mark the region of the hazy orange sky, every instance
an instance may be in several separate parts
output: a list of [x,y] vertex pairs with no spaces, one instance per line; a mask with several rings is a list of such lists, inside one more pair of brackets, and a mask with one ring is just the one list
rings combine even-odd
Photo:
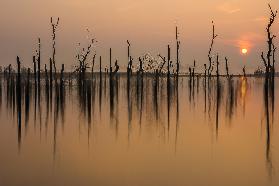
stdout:
[[[104,61],[108,61],[109,46],[113,48],[113,57],[119,59],[121,66],[126,65],[127,48],[126,39],[130,40],[132,44],[132,55],[136,58],[140,55],[150,51],[154,56],[160,53],[165,56],[167,44],[171,44],[174,51],[175,37],[175,25],[179,26],[181,44],[181,60],[184,67],[187,67],[195,58],[201,68],[207,61],[207,55],[211,33],[211,20],[215,20],[217,36],[214,53],[219,53],[223,62],[224,56],[228,56],[233,71],[240,73],[243,65],[247,66],[248,71],[252,72],[258,65],[262,65],[260,58],[261,51],[266,49],[265,29],[269,12],[267,4],[270,1],[273,7],[279,9],[279,1],[256,0],[43,0],[1,0],[0,19],[1,28],[0,35],[0,65],[15,63],[16,55],[20,56],[26,65],[31,65],[32,56],[36,47],[37,37],[42,37],[43,63],[47,62],[50,55],[51,41],[50,16],[60,17],[61,21],[57,34],[57,64],[65,63],[68,68],[75,63],[75,56],[78,42],[86,43],[86,28],[90,29],[98,41],[96,48],[97,55],[103,55]],[[241,48],[248,48],[248,55],[244,56],[240,54]],[[274,26],[274,33],[278,35],[279,28],[278,19]]]

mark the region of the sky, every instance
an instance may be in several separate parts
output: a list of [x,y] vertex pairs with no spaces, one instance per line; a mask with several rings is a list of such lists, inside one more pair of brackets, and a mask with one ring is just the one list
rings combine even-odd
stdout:
[[[16,64],[16,55],[20,57],[25,66],[31,66],[37,45],[37,38],[40,37],[42,42],[42,63],[48,63],[51,52],[51,32],[50,17],[60,17],[60,22],[57,32],[57,65],[65,64],[68,71],[76,62],[75,56],[78,51],[78,42],[83,46],[87,46],[88,36],[87,28],[98,41],[93,49],[97,56],[102,55],[104,63],[108,63],[109,57],[109,48],[112,48],[113,59],[118,59],[123,70],[127,63],[127,38],[131,43],[131,54],[135,59],[148,52],[154,56],[159,54],[167,56],[167,44],[171,46],[172,59],[175,59],[175,26],[178,26],[181,45],[181,63],[185,71],[196,60],[200,71],[206,61],[212,33],[211,21],[214,19],[217,37],[213,53],[219,54],[222,70],[224,65],[224,57],[228,56],[230,68],[233,73],[241,73],[244,65],[248,72],[253,72],[258,66],[262,66],[260,55],[262,51],[266,51],[266,37],[265,28],[267,24],[269,13],[268,5],[269,1],[274,8],[279,10],[279,1],[271,0],[0,0],[1,4],[0,13],[0,65]],[[274,34],[278,36],[279,26],[279,16],[273,27]],[[248,49],[247,55],[240,54],[243,47]]]

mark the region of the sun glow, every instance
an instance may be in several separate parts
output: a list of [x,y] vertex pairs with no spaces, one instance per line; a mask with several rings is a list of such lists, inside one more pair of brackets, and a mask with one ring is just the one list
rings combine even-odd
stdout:
[[246,48],[242,48],[241,52],[243,53],[241,54],[245,54],[243,55],[247,54],[248,50]]

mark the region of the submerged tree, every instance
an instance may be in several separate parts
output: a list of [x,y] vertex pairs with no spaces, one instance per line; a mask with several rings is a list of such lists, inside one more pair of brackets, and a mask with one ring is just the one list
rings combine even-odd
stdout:
[[215,34],[215,26],[213,20],[212,22],[212,36],[211,43],[210,45],[208,54],[209,66],[207,70],[207,75],[210,76],[211,76],[211,74],[213,70],[213,62],[212,57],[213,59],[212,52],[214,44],[214,42],[216,38],[218,35]]
[[56,31],[59,24],[59,19],[60,21],[59,16],[55,22],[51,16],[52,35],[52,58],[50,60],[50,82],[52,85],[52,65],[54,66],[55,72],[55,81],[57,77],[56,76],[56,58],[55,60],[56,56]]
[[176,71],[177,77],[179,75],[180,65],[179,57],[180,45],[179,35],[178,31],[178,27],[176,25]]
[[[78,55],[77,53],[76,57],[78,61],[78,64],[75,71],[78,72],[79,76],[79,80],[84,80],[85,78],[85,73],[87,68],[91,68],[89,66],[89,63],[86,62],[89,56],[92,51],[92,47],[93,48],[95,43],[97,42],[96,39],[92,38],[91,37],[88,46],[81,49],[81,51],[78,51]],[[80,46],[80,43],[77,45]],[[87,31],[89,32],[88,29]],[[94,60],[94,57],[93,58]]]
[[93,78],[94,69],[96,56],[96,52],[93,56],[92,61],[92,65],[91,69],[92,77]]
[[226,73],[227,78],[231,77],[230,76],[229,72],[228,59],[229,58],[225,57],[225,61]]
[[270,176],[272,176],[273,167],[272,164],[272,159],[270,150],[271,142],[271,132],[273,120],[274,119],[270,120],[270,115],[274,118],[274,102],[275,98],[274,89],[275,64],[275,56],[276,48],[274,44],[274,40],[276,36],[273,34],[271,29],[275,21],[277,14],[277,9],[275,12],[272,8],[270,4],[268,4],[270,12],[270,15],[269,22],[266,28],[267,36],[268,52],[267,50],[266,56],[264,56],[264,52],[262,52],[261,57],[265,67],[265,72],[264,93],[265,112],[266,126],[266,162],[268,170]]
[[[266,75],[268,76],[272,75],[270,74],[271,72],[273,77],[274,75],[275,69],[274,65],[275,61],[275,57],[274,57],[276,49],[276,48],[273,41],[276,36],[273,34],[271,29],[274,22],[276,18],[277,14],[277,9],[275,12],[272,8],[270,4],[268,4],[270,11],[270,15],[269,22],[266,28],[267,35],[267,39],[268,49],[266,56],[264,56],[264,52],[262,52],[261,57],[265,67],[266,71]],[[270,57],[274,56],[273,57],[273,58]]]
[[34,54],[32,59],[33,67],[33,71],[35,82],[35,84],[40,83],[40,79],[41,65],[41,41],[39,37],[38,40],[38,47],[35,52],[35,56]]
[[133,59],[130,53],[132,52],[130,52],[131,44],[129,40],[127,40],[128,48],[128,60],[127,71],[128,79],[132,73],[133,63]]

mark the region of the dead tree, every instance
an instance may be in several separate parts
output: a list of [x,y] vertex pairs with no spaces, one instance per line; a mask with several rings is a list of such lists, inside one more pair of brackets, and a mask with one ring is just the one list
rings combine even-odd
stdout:
[[[21,63],[19,58],[17,55],[17,76],[20,77],[20,75]],[[20,79],[19,78],[19,80],[20,80]]]
[[226,75],[228,79],[230,75],[229,74],[228,60],[226,56],[225,58],[225,62],[226,70]]
[[143,67],[143,61],[141,57],[139,57],[139,68],[138,73],[142,74],[144,72]]
[[37,80],[37,67],[36,60],[36,56],[33,56],[33,68],[34,78],[36,82]]
[[62,65],[60,75],[60,96],[61,104],[63,102],[64,96],[63,92],[64,84],[64,72],[65,68],[63,63]]
[[275,72],[275,54],[277,49],[278,48],[274,46],[276,45],[272,44],[272,57],[273,55],[272,64],[272,74],[274,78]]
[[178,78],[180,67],[179,56],[180,42],[178,36],[178,28],[176,25],[176,73]]
[[242,70],[243,72],[243,77],[246,78],[246,67],[244,66]]
[[162,56],[160,54],[158,55],[163,61],[163,62],[159,70],[159,74],[161,74],[163,69],[166,62],[166,58]]
[[115,63],[115,68],[113,72],[112,76],[115,76],[119,70],[119,68],[120,68],[118,64],[118,60],[116,60]]
[[110,47],[110,57],[109,61],[110,69],[110,75],[112,72],[112,49]]
[[62,85],[64,81],[64,72],[65,68],[63,63],[62,66],[60,74],[60,85]]
[[94,69],[95,63],[96,53],[95,53],[92,59],[92,65],[91,69],[92,77],[93,79]]
[[18,143],[20,148],[21,140],[21,122],[22,116],[21,118],[22,106],[22,101],[21,84],[21,71],[20,73],[21,67],[21,63],[19,58],[17,55],[17,72],[16,89],[16,99],[17,113],[17,117],[18,133]]
[[49,80],[47,70],[47,66],[45,63],[45,79],[46,87],[47,95],[48,97],[49,85]]
[[219,55],[217,53],[216,62],[216,74],[218,78],[219,76]]
[[56,65],[57,64],[53,63],[52,62],[54,70],[54,74],[55,84],[57,84],[57,70]]
[[12,67],[10,63],[7,68],[8,70],[8,81],[9,81],[11,77]]
[[47,67],[46,63],[44,67],[45,73],[45,77],[46,87],[50,86],[49,85],[49,80]]
[[[194,60],[194,64],[192,69],[192,73],[190,74],[192,74],[192,78],[191,78],[193,86],[194,89],[195,87],[195,76],[196,76],[195,72],[196,64],[196,60]],[[198,79],[198,76],[197,77]]]
[[[52,34],[52,62],[55,68],[56,71],[56,60],[55,58],[56,56],[56,31],[59,24],[59,16],[58,18],[55,22],[51,16],[51,20]],[[52,66],[50,66],[50,81],[52,85]],[[56,72],[55,73],[55,79],[57,78],[56,76]]]
[[[272,27],[274,23],[277,16],[277,9],[275,12],[272,8],[270,4],[268,4],[270,12],[270,15],[269,22],[266,28],[267,36],[267,40],[268,50],[266,54],[266,56],[264,56],[264,52],[262,52],[261,57],[264,64],[266,70],[265,74],[264,93],[265,110],[266,120],[266,125],[267,137],[266,144],[267,142],[266,149],[266,154],[267,164],[269,168],[269,171],[272,171],[272,164],[270,152],[271,137],[270,136],[270,128],[272,127],[270,124],[270,113],[273,118],[274,110],[274,90],[275,62],[275,56],[276,48],[273,42],[276,36],[272,33]],[[269,109],[269,108],[271,105],[271,114]]]
[[130,51],[131,45],[129,41],[130,40],[127,40],[128,48],[128,59],[127,74],[129,79],[132,72],[132,67],[133,59],[130,54]]
[[49,64],[49,68],[50,66],[49,72],[50,86],[51,88],[52,86],[52,80],[53,76],[52,73],[52,60],[50,57]]
[[130,76],[132,73],[133,59],[131,56],[130,57],[127,69],[128,76]]
[[128,48],[128,65],[130,61],[130,49],[131,45],[129,41],[130,40],[127,40]]
[[195,72],[196,64],[196,60],[194,60],[194,61],[193,65],[194,63],[192,70],[192,75],[194,79],[195,76]]
[[207,66],[208,65],[204,64],[204,77],[206,77],[207,71]]
[[79,81],[84,80],[85,78],[85,73],[87,68],[89,68],[88,63],[86,63],[86,61],[89,55],[90,54],[95,43],[95,39],[91,39],[89,44],[88,44],[87,48],[82,48],[82,51],[76,55],[77,61],[78,59],[79,64],[76,69],[76,73],[77,71],[79,75]]
[[41,67],[41,41],[39,37],[38,39],[38,46],[37,57],[38,71],[38,82],[40,85],[40,79],[41,75],[40,77]]
[[102,58],[100,55],[99,62],[99,69],[100,83],[102,79]]
[[168,79],[170,75],[170,66],[171,62],[170,55],[170,47],[168,44],[168,58],[167,63],[168,61],[167,71]]
[[212,37],[210,46],[208,54],[209,66],[207,70],[207,75],[210,76],[211,76],[211,72],[213,71],[212,63],[213,65],[212,56],[212,52],[214,44],[214,42],[216,38],[218,35],[215,34],[215,26],[213,20],[212,23],[212,31],[213,31],[212,33]]
[[[275,12],[272,8],[270,4],[268,4],[270,11],[270,15],[269,22],[266,28],[267,35],[267,39],[268,49],[266,56],[264,56],[264,52],[262,52],[261,57],[263,62],[266,69],[266,76],[270,76],[270,72],[273,71],[274,67],[275,60],[271,63],[271,56],[275,54],[276,48],[274,45],[273,41],[276,36],[273,34],[272,33],[271,29],[274,22],[276,18],[277,14],[277,9]],[[272,58],[275,59],[274,57]]]

